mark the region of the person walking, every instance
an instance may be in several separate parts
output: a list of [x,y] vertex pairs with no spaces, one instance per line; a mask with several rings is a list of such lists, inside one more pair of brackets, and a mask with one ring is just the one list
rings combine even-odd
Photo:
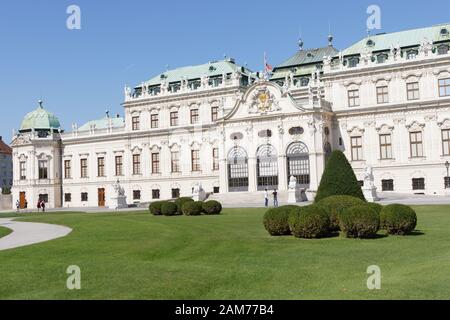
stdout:
[[268,189],[266,188],[264,192],[265,207],[268,207],[269,202],[269,198]]
[[20,210],[20,201],[18,200],[17,199],[16,204],[17,212],[21,211]]
[[274,207],[278,207],[278,194],[277,189],[274,189],[273,194],[272,192],[273,196],[273,199]]
[[45,212],[45,202],[43,201],[42,200],[40,205],[42,209],[42,212]]
[[40,212],[41,205],[41,201],[39,200],[38,199],[37,206],[37,211]]
[[25,200],[24,206],[25,212],[27,212],[28,204],[27,200],[26,202]]

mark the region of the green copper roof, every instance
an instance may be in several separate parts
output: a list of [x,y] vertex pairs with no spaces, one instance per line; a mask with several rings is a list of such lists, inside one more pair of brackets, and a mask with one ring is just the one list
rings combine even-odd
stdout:
[[[364,38],[343,51],[343,55],[345,56],[358,54],[368,49],[373,52],[389,50],[391,46],[395,47],[399,46],[402,48],[420,45],[424,38],[435,43],[436,42],[450,40],[450,24],[443,24],[430,27],[410,30],[398,32],[374,35]],[[369,40],[373,41],[368,43]]]
[[60,123],[57,117],[53,114],[44,109],[42,105],[42,101],[39,101],[39,105],[37,109],[27,114],[23,119],[21,124],[20,131],[25,131],[34,129],[37,130],[44,130],[57,129],[61,127]]
[[333,56],[337,54],[338,50],[331,46],[326,47],[313,49],[304,50],[300,50],[291,57],[279,65],[274,69],[275,73],[278,69],[284,68],[303,65],[315,63],[322,63],[325,56]]
[[247,68],[235,64],[233,59],[225,59],[227,60],[215,61],[200,65],[192,66],[181,67],[173,70],[169,70],[156,76],[150,80],[146,81],[146,84],[151,86],[160,84],[163,81],[168,82],[166,83],[178,82],[183,78],[188,80],[199,79],[204,75],[211,77],[214,76],[222,76],[220,75],[236,72],[243,74],[250,75],[251,71]]
[[119,128],[124,127],[124,119],[121,117],[113,117],[105,116],[104,118],[96,120],[90,121],[78,128],[78,131],[89,131],[92,125],[95,126],[96,131],[97,130],[106,129],[109,127],[109,122],[111,119],[112,123],[112,127],[115,128]]

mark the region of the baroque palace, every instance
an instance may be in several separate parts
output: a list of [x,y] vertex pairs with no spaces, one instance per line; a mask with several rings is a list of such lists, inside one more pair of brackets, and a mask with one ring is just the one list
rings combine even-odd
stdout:
[[301,41],[295,54],[270,72],[253,72],[229,59],[169,70],[132,88],[124,88],[124,117],[108,115],[80,126],[73,124],[71,132],[63,131],[56,116],[45,110],[41,101],[37,109],[26,115],[13,139],[13,202],[33,206],[40,199],[46,201],[49,207],[107,206],[114,193],[114,184],[119,180],[129,204],[191,195],[194,187],[200,184],[207,193],[254,192],[269,189],[287,190],[290,178],[294,176],[308,198],[313,200],[330,151],[337,149],[344,151],[361,181],[366,167],[371,166],[378,191],[417,194],[444,195],[448,184],[445,162],[450,160],[450,23],[420,29],[384,34],[370,35],[341,51],[333,48],[331,35],[327,47],[306,50]]

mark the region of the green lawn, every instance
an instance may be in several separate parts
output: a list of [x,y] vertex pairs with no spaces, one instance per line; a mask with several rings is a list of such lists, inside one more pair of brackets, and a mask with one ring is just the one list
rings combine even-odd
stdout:
[[12,231],[13,230],[3,227],[0,226],[0,238],[4,237],[11,233]]
[[[318,240],[303,240],[292,237],[270,237],[262,225],[263,209],[227,209],[222,216],[176,217],[155,217],[145,213],[97,214],[66,213],[29,216],[25,220],[53,223],[70,226],[74,231],[65,238],[31,246],[0,252],[0,299],[267,299],[450,299],[450,206],[416,206],[419,224],[415,235],[381,237],[371,240],[348,239],[337,237]],[[369,265],[379,265],[382,273],[382,290],[369,291],[366,286],[367,277],[366,270]],[[77,264],[81,269],[81,290],[69,291],[66,287],[66,267]]]

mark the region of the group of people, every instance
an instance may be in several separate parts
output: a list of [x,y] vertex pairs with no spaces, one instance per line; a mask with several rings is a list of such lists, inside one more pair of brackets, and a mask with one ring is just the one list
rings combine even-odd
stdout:
[[[273,201],[273,205],[274,207],[278,207],[278,194],[277,189],[274,189],[273,193],[272,191]],[[269,192],[267,188],[266,188],[264,192],[265,207],[268,207],[269,205]]]
[[[45,208],[46,206],[45,201],[41,200],[38,200],[37,205],[37,209],[39,213],[42,208],[42,212],[45,212]],[[16,206],[17,212],[19,212],[21,208],[19,199],[16,202]],[[26,200],[24,203],[23,209],[27,209],[28,207],[28,203]]]

